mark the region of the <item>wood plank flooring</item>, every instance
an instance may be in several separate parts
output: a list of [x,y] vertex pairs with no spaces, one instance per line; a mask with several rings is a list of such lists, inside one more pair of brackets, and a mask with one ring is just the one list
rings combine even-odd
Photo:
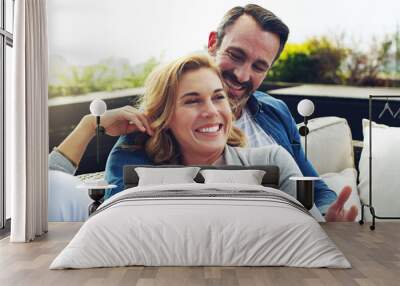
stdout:
[[376,231],[370,231],[367,225],[361,226],[355,223],[329,223],[321,225],[346,256],[354,267],[348,270],[336,269],[314,269],[279,267],[130,267],[75,270],[48,270],[49,265],[55,257],[66,245],[80,227],[82,223],[49,223],[49,233],[29,244],[9,243],[8,237],[0,241],[0,286],[35,285],[66,285],[70,286],[79,285],[104,285],[169,286],[192,285],[206,286],[219,285],[235,286],[290,285],[359,285],[363,286],[378,285],[387,286],[400,285],[400,222],[378,222]]

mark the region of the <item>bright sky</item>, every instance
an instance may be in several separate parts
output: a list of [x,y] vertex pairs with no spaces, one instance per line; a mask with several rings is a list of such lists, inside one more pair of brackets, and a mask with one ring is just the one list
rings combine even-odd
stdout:
[[259,1],[209,0],[108,0],[48,0],[48,13],[50,54],[62,55],[70,64],[84,65],[96,63],[101,59],[112,57],[129,59],[132,64],[140,63],[153,56],[159,57],[163,54],[166,60],[201,49],[206,45],[209,32],[215,29],[220,19],[227,10],[235,6],[250,3],[260,4],[274,12],[289,26],[291,32],[289,42],[301,42],[311,36],[339,34],[343,32],[366,45],[374,36],[382,37],[386,33],[396,32],[396,25],[400,25],[400,0],[280,0]]

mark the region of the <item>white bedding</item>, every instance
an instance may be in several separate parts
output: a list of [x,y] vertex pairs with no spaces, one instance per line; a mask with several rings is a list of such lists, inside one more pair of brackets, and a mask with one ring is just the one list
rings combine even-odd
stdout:
[[[284,193],[275,189],[251,185],[215,184],[199,184],[194,183],[157,186],[145,186],[128,189],[112,197],[103,203],[95,214],[87,220],[72,240],[50,265],[50,269],[103,267],[135,265],[156,266],[181,266],[208,265],[231,266],[281,266],[351,268],[350,264],[341,252],[330,239],[317,222],[295,199]],[[170,191],[178,190],[172,197],[165,195]],[[161,197],[143,197],[149,194],[160,194]],[[201,194],[191,197],[190,193]]]

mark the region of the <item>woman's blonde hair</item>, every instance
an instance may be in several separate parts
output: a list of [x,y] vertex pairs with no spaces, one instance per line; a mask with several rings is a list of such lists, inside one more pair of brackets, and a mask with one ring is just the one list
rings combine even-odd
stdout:
[[[141,102],[141,108],[149,119],[150,126],[154,131],[154,135],[148,138],[144,145],[145,150],[148,156],[157,164],[180,163],[180,155],[179,145],[171,131],[167,127],[171,121],[177,99],[177,90],[181,78],[186,72],[200,69],[201,68],[207,68],[213,70],[219,77],[224,85],[220,72],[209,56],[198,54],[182,57],[164,66],[158,68],[149,75],[145,83],[145,92]],[[245,146],[246,142],[246,138],[243,132],[238,128],[232,125],[232,129],[228,131],[228,144],[232,146]]]

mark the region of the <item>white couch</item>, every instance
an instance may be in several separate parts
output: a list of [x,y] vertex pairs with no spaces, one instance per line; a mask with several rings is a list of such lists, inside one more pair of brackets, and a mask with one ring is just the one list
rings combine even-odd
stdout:
[[[369,203],[369,127],[368,120],[363,120],[364,141],[359,146],[363,147],[358,168],[360,173],[358,177],[359,181],[357,186],[357,173],[354,163],[354,142],[352,138],[351,131],[345,119],[336,117],[323,117],[309,120],[308,151],[308,157],[317,171],[331,189],[338,193],[346,185],[350,185],[353,190],[352,196],[344,207],[355,204],[359,209],[359,220],[361,212],[360,202]],[[372,183],[372,191],[373,205],[378,216],[400,216],[400,128],[390,127],[383,125],[373,124],[372,160],[373,164]],[[369,209],[365,207],[365,219],[370,222],[371,218]],[[302,140],[304,146],[304,137]]]

